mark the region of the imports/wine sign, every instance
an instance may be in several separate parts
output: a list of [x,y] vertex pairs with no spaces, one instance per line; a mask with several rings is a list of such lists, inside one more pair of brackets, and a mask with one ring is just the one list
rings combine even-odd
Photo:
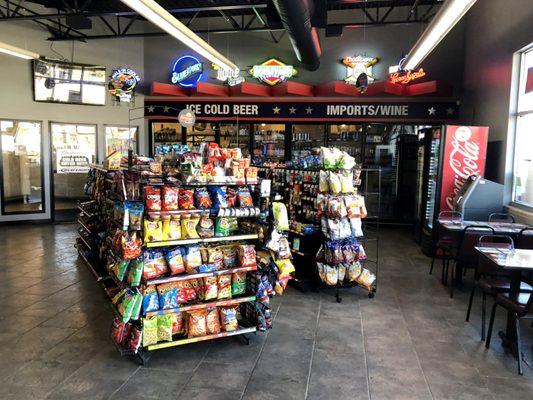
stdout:
[[234,118],[239,117],[241,121],[277,120],[282,121],[371,121],[434,122],[452,120],[458,118],[458,103],[450,101],[418,102],[393,101],[389,100],[368,102],[362,101],[337,101],[333,100],[321,102],[311,101],[295,101],[295,99],[280,99],[269,101],[263,101],[255,99],[217,100],[218,99],[198,100],[191,98],[159,101],[155,100],[145,100],[145,113],[146,117],[157,116],[177,117],[177,111],[186,108],[194,112],[198,120],[208,120],[218,118]]
[[485,169],[486,154],[488,137],[488,127],[468,126],[446,126],[444,154],[442,172],[442,181],[440,203],[440,211],[453,210],[452,201],[459,190],[463,185],[470,175],[483,176]]

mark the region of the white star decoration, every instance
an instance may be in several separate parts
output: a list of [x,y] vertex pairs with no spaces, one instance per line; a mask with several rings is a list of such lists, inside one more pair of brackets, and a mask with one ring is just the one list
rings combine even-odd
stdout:
[[169,112],[169,108],[170,109],[168,106],[164,106],[163,108],[163,112],[165,113]]
[[307,107],[306,109],[306,113],[308,114],[312,114],[313,110],[311,107]]
[[275,114],[279,114],[280,112],[280,108],[276,106],[276,107],[273,108],[273,113]]
[[294,107],[290,107],[289,110],[290,114],[295,114],[296,110],[296,108]]
[[154,112],[155,108],[154,106],[149,106],[148,109],[149,112],[152,113]]
[[454,109],[450,107],[450,109],[449,107],[446,111],[448,116],[449,115],[453,115],[454,113]]
[[437,110],[433,107],[429,108],[428,111],[429,115],[435,115],[436,111]]

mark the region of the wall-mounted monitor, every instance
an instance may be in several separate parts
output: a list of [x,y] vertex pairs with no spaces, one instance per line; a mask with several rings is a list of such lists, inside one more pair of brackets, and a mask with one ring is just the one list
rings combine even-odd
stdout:
[[71,104],[96,105],[105,105],[106,95],[106,68],[102,66],[89,65],[50,60],[34,60],[34,100],[40,102],[66,103]]

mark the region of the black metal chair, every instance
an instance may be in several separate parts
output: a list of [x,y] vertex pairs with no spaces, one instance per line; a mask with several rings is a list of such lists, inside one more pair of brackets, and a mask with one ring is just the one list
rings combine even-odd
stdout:
[[[453,259],[453,254],[459,245],[460,233],[452,233],[445,229],[439,224],[437,228],[437,241],[433,255],[429,274],[432,274],[436,258],[442,260],[442,277],[441,277],[443,284],[446,284],[447,275],[446,273],[450,260]],[[441,211],[438,216],[438,221],[461,222],[462,220],[462,213],[455,211]]]
[[533,227],[527,227],[523,229],[520,232],[516,241],[516,248],[523,249],[533,249]]
[[505,213],[490,213],[488,221],[489,223],[500,222],[515,223],[515,219],[513,215]]
[[529,293],[521,293],[517,299],[511,299],[508,293],[498,293],[494,304],[491,313],[486,344],[486,348],[490,348],[490,345],[495,316],[497,306],[500,306],[513,314],[515,324],[516,336],[516,344],[518,367],[518,374],[523,375],[522,366],[521,338],[520,327],[520,319],[533,319],[533,294]]

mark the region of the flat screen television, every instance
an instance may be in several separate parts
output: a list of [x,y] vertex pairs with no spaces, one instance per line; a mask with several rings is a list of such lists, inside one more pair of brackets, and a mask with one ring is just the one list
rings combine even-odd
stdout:
[[43,60],[34,60],[33,68],[34,76],[34,100],[38,102],[66,103],[71,104],[94,105],[105,105],[106,95],[106,68],[102,66],[89,65],[50,60]]

